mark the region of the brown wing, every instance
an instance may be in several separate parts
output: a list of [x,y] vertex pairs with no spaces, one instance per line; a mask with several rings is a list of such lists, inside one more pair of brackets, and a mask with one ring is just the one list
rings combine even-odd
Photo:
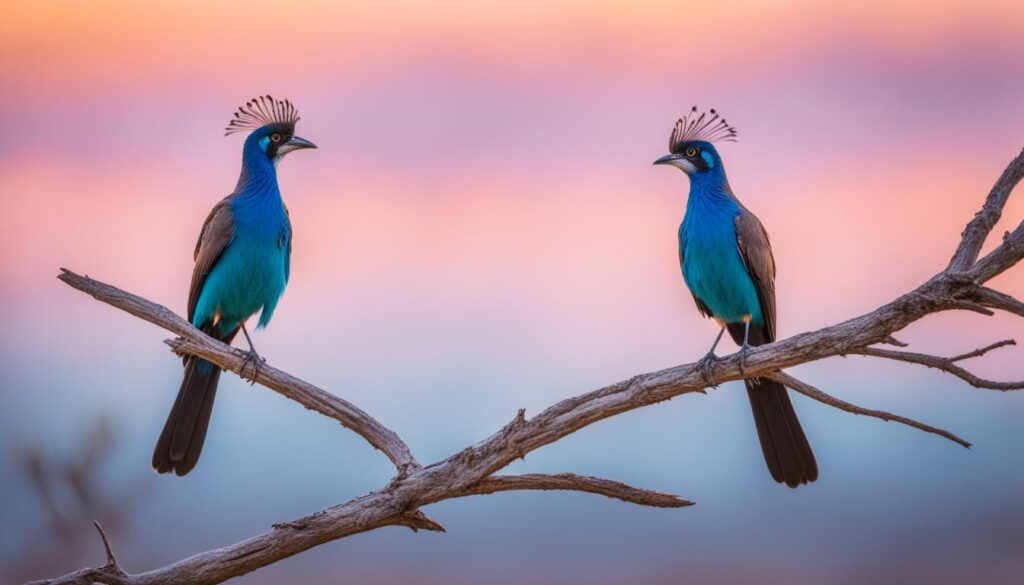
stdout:
[[743,207],[735,219],[738,246],[741,258],[753,281],[760,300],[768,342],[774,341],[776,332],[776,300],[774,284],[776,269],[767,232],[756,216]]
[[195,265],[189,290],[188,309],[188,320],[192,321],[197,302],[207,276],[233,236],[233,218],[230,208],[230,198],[224,198],[211,211],[204,223],[197,242],[194,254]]

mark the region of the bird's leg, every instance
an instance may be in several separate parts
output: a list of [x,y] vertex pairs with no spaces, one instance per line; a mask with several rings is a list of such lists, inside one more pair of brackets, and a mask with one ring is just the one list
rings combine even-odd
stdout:
[[750,324],[751,320],[749,316],[744,318],[745,325],[743,342],[740,350],[739,363],[739,368],[741,375],[744,375],[746,354],[750,347],[748,341],[749,337]]
[[252,365],[254,373],[249,379],[251,385],[255,383],[258,376],[262,368],[262,365],[266,360],[257,353],[243,321],[241,327],[243,333],[250,348],[246,355],[244,363],[240,373],[244,380],[245,376],[244,374],[248,366]]
[[711,372],[711,368],[714,363],[718,361],[715,350],[726,328],[724,323],[713,344],[705,356],[698,361],[698,364],[701,368],[701,373],[703,380],[716,388],[717,384]]

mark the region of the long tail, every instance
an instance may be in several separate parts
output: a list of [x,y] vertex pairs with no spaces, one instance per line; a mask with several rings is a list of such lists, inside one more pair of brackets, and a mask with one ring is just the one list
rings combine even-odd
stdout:
[[[783,385],[768,379],[757,378],[744,380],[764,457],[770,472],[775,481],[783,483],[792,488],[814,481],[818,478],[818,467],[812,450],[795,412],[786,389]],[[760,327],[751,326],[749,340],[751,345],[760,345],[770,341]],[[728,324],[730,334],[738,344],[743,342],[744,324]]]
[[200,456],[209,424],[221,369],[206,361],[193,357],[186,358],[184,376],[177,397],[159,438],[152,457],[152,466],[160,474],[172,471],[179,476],[184,476],[194,468]]
[[797,417],[785,387],[775,381],[764,379],[749,379],[745,382],[764,457],[772,477],[777,481],[793,488],[806,483],[815,481],[818,476],[817,464],[812,450]]

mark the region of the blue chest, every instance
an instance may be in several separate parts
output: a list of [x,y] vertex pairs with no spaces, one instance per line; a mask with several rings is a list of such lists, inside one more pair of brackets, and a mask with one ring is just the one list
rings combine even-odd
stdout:
[[259,326],[264,326],[268,323],[285,288],[288,276],[290,228],[282,202],[278,196],[240,197],[232,202],[233,236],[205,281],[193,321],[201,322],[218,312],[221,330],[232,330],[242,321],[262,310]]
[[679,243],[683,258],[681,268],[684,279],[691,292],[706,305],[714,317],[730,323],[742,322],[748,314],[756,325],[763,325],[763,319],[759,297],[739,253],[735,228],[735,218],[741,211],[733,200],[691,192],[686,214],[679,230]]

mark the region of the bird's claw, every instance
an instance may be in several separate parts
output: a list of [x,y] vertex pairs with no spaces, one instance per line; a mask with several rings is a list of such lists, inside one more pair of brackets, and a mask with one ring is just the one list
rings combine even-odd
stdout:
[[712,367],[719,359],[713,352],[710,352],[700,359],[697,365],[701,367],[701,376],[704,381],[713,387],[719,386],[711,371]]
[[739,370],[741,375],[745,375],[746,355],[750,348],[750,344],[745,343],[740,347],[739,358]]
[[[266,359],[261,356],[254,350],[250,350],[245,353],[244,361],[240,373],[240,377],[249,381],[250,385],[254,385],[262,369],[262,365],[266,363]],[[253,368],[253,372],[252,376],[247,376],[246,371],[250,366]]]

